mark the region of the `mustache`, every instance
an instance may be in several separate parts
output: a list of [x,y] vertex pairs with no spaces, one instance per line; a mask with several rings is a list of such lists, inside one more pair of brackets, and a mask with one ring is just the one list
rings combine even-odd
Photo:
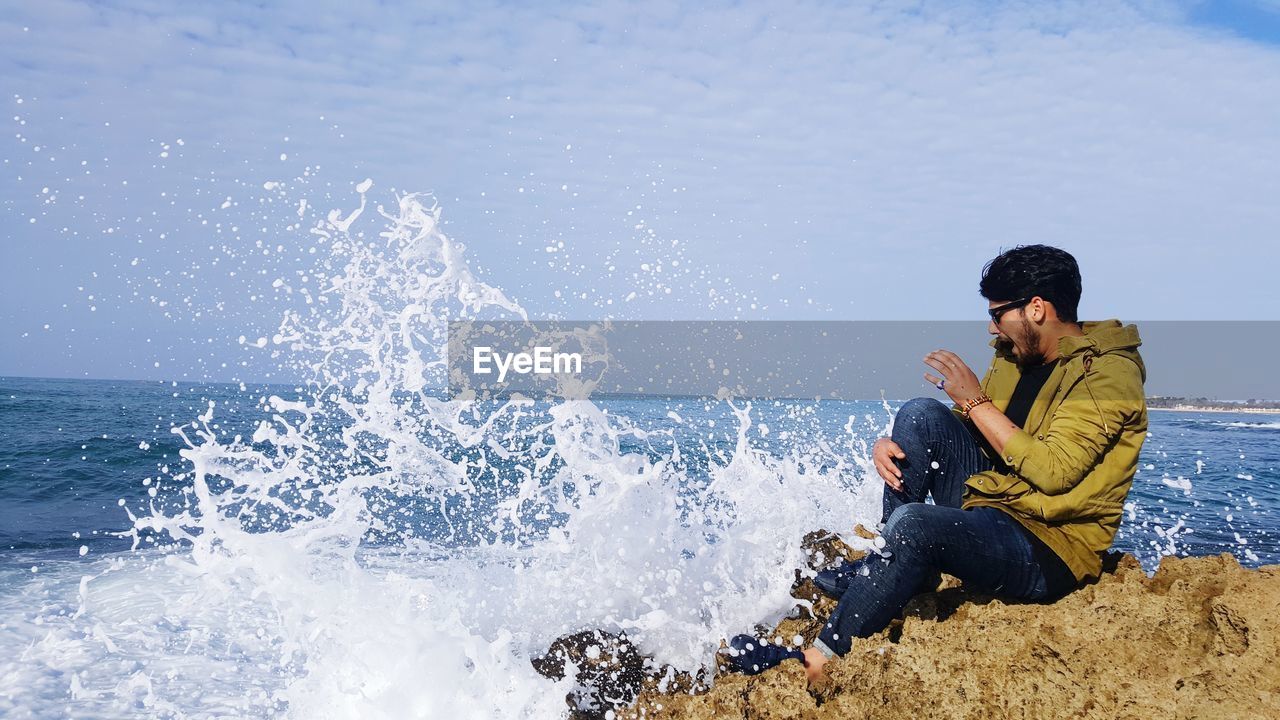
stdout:
[[1010,339],[1002,337],[997,337],[995,346],[996,350],[1011,353],[1014,347],[1014,342]]

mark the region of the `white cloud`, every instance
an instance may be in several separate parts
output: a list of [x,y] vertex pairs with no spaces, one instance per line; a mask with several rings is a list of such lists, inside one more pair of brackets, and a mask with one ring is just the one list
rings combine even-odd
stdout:
[[[1277,265],[1280,181],[1280,51],[1185,24],[1181,5],[1097,3],[934,3],[856,7],[601,2],[559,7],[469,3],[441,6],[191,5],[175,12],[167,3],[92,4],[53,2],[24,6],[0,30],[7,94],[27,96],[25,135],[66,151],[59,161],[4,175],[5,194],[28,199],[34,186],[62,180],[80,157],[112,157],[92,182],[132,178],[127,202],[116,185],[99,191],[119,217],[176,211],[135,189],[139,183],[170,185],[191,200],[192,174],[213,172],[257,186],[305,164],[320,164],[330,180],[373,176],[381,187],[436,190],[458,235],[499,282],[539,311],[585,316],[636,289],[620,272],[606,273],[603,255],[634,253],[634,205],[660,238],[684,241],[691,297],[706,289],[698,269],[732,283],[768,310],[751,312],[748,300],[717,308],[666,297],[628,303],[633,316],[977,317],[976,272],[999,247],[1028,242],[1056,242],[1077,254],[1086,274],[1085,313],[1160,318],[1269,317],[1276,306],[1269,268]],[[47,277],[68,260],[42,243],[11,238],[10,252],[40,268],[40,285],[6,289],[3,333],[11,337],[67,300]],[[184,161],[155,162],[154,141],[185,137]],[[545,267],[545,239],[564,238],[566,266]],[[31,147],[5,141],[11,169],[29,161]],[[109,246],[82,247],[83,267],[106,261]],[[553,289],[588,291],[588,301],[557,300]],[[195,231],[176,240],[198,249],[209,240]],[[25,362],[17,349],[0,357],[5,366]],[[8,207],[20,215],[32,202],[14,199]]]

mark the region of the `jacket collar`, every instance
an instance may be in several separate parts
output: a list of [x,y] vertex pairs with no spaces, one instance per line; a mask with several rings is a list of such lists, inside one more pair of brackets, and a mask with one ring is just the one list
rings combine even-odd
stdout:
[[[1135,325],[1124,326],[1117,318],[1098,321],[1085,321],[1081,323],[1084,336],[1068,336],[1058,339],[1059,358],[1071,358],[1091,350],[1090,354],[1099,355],[1115,350],[1133,349],[1141,344]],[[997,351],[1000,356],[1012,361],[1012,355]],[[993,338],[988,344],[995,349],[999,338]]]

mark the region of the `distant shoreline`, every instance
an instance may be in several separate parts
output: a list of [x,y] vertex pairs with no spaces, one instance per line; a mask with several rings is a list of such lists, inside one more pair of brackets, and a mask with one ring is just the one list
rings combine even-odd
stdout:
[[1237,408],[1215,407],[1189,406],[1161,407],[1148,406],[1148,411],[1191,412],[1220,413],[1275,414],[1280,414],[1280,408]]
[[[304,389],[308,382],[277,379],[268,381],[184,380],[167,380],[124,378],[51,377],[0,374],[0,383],[12,381],[110,383],[149,385],[153,386],[238,387],[247,386],[258,392],[273,388]],[[1151,396],[1146,398],[1148,410],[1190,413],[1235,413],[1265,415],[1280,415],[1280,401],[1254,400],[1236,405],[1230,403],[1214,404],[1211,398],[1179,396]],[[683,394],[636,393],[596,393],[591,398],[596,400],[658,398],[669,400],[701,400],[712,399],[711,395]],[[868,402],[897,404],[906,403],[907,399],[868,398],[857,399],[829,398],[825,400],[836,402]],[[762,399],[807,402],[821,399],[810,397],[779,397],[767,396]],[[431,388],[441,396],[446,396],[446,388]]]

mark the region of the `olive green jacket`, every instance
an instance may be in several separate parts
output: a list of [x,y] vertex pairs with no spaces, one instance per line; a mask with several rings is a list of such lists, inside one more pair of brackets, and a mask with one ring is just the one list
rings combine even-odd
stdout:
[[[1012,472],[986,471],[967,478],[963,507],[995,506],[1009,513],[1064,560],[1079,581],[1100,575],[1102,553],[1108,549],[1121,521],[1122,507],[1132,483],[1147,430],[1147,411],[1143,386],[1147,373],[1137,349],[1141,342],[1135,325],[1122,326],[1118,320],[1082,323],[1084,336],[1062,338],[1059,342],[1059,361],[1034,401],[1024,426],[1005,443],[1002,460]],[[981,383],[985,392],[1002,412],[1006,410],[1021,373],[1012,358],[998,350]]]

